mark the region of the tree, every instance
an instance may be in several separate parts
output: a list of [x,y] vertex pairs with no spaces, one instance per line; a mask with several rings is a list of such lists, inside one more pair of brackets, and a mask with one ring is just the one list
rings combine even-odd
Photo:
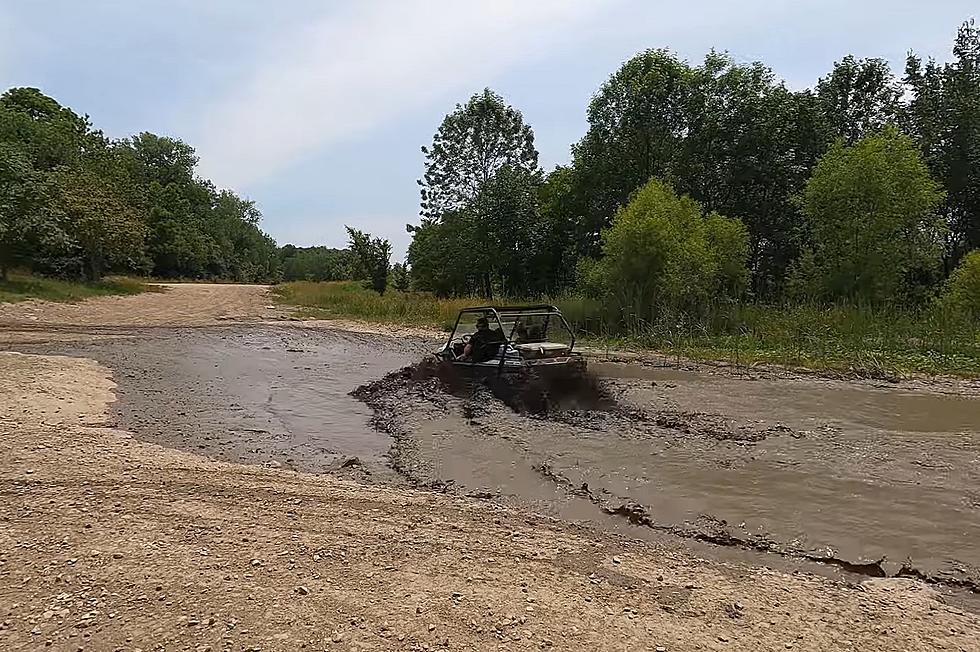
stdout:
[[299,280],[316,281],[331,281],[348,280],[353,277],[352,262],[352,252],[347,249],[337,249],[320,246],[301,248],[288,244],[281,248],[280,253],[283,279],[287,281]]
[[389,276],[391,285],[397,290],[404,292],[409,290],[409,275],[406,266],[400,263],[393,263]]
[[346,229],[349,236],[349,247],[352,252],[359,269],[356,277],[368,279],[371,287],[377,292],[383,294],[386,289],[390,266],[391,246],[388,240],[377,238],[372,238],[370,234],[365,233],[347,226]]
[[693,72],[690,66],[666,50],[647,50],[629,60],[604,83],[592,100],[587,110],[588,132],[572,151],[577,183],[576,193],[583,219],[581,248],[584,255],[598,254],[601,232],[632,193],[654,176],[669,177],[673,160],[681,147],[689,126],[687,106]]
[[[493,178],[487,181],[474,201],[469,215],[472,219],[470,246],[459,251],[467,251],[467,263],[480,272],[483,297],[492,298],[498,290],[503,296],[525,296],[531,293],[532,285],[541,286],[532,276],[531,265],[534,259],[539,218],[535,177],[523,170],[504,166]],[[539,276],[547,274],[547,270],[537,270]]]
[[535,246],[532,266],[537,272],[537,281],[533,289],[546,293],[557,293],[572,286],[576,280],[575,271],[581,253],[585,248],[580,244],[590,239],[581,210],[582,204],[577,195],[578,188],[575,168],[569,166],[557,166],[537,189],[539,210],[539,222],[534,234]]
[[836,62],[829,76],[818,81],[816,91],[823,110],[824,118],[833,137],[843,139],[850,145],[868,134],[879,130],[886,125],[896,123],[900,112],[901,85],[895,78],[888,63],[881,59],[857,59],[849,54],[841,62]]
[[583,266],[584,281],[594,295],[598,295],[620,320],[630,323],[636,320],[655,322],[666,313],[677,311],[690,314],[702,314],[714,303],[736,298],[743,292],[747,278],[748,234],[742,222],[713,213],[704,216],[700,205],[689,197],[677,195],[666,183],[653,179],[637,192],[627,206],[618,211],[611,226],[602,233],[602,258]]
[[454,111],[446,116],[434,136],[431,147],[421,147],[425,157],[425,177],[421,180],[422,216],[437,219],[447,212],[463,208],[477,196],[483,186],[504,166],[533,174],[538,172],[538,153],[534,146],[533,130],[525,124],[519,111],[505,104],[503,97],[486,88],[482,93],[476,94],[464,105],[457,105]]
[[33,169],[27,155],[14,145],[0,141],[0,280],[6,280],[9,269],[18,264],[30,264],[40,248],[46,247],[52,250],[65,247],[67,237],[56,215],[50,208],[50,184],[45,183],[44,177]]
[[423,218],[420,225],[406,227],[412,237],[407,256],[411,285],[413,289],[432,292],[441,297],[473,295],[480,290],[481,274],[463,253],[471,251],[476,241],[472,231],[474,220],[471,211],[451,211],[443,214],[442,219]]
[[888,301],[897,297],[908,275],[919,269],[928,269],[938,264],[943,226],[934,211],[944,195],[932,179],[913,141],[893,127],[887,127],[880,132],[867,136],[851,147],[840,141],[821,159],[807,185],[804,195],[804,213],[810,233],[810,248],[796,270],[795,286],[808,288],[820,298],[876,302]]
[[953,61],[941,67],[932,60],[924,63],[912,53],[907,60],[905,81],[911,90],[911,98],[906,115],[906,127],[918,140],[933,176],[942,182],[948,193],[941,211],[949,227],[946,262],[948,272],[965,252],[980,246],[980,31],[971,20],[960,27],[953,50]]
[[579,254],[595,257],[599,250],[599,235],[631,194],[653,177],[664,178],[709,209],[740,217],[749,229],[756,294],[770,296],[778,292],[784,272],[798,251],[800,217],[794,200],[828,143],[816,99],[809,93],[792,93],[777,81],[772,71],[761,64],[738,65],[728,56],[713,51],[695,68],[664,50],[649,50],[631,59],[603,85],[588,108],[589,131],[573,149],[573,170],[565,177],[571,188],[562,194],[562,203],[571,218],[582,223],[575,231]]
[[57,208],[64,216],[65,228],[75,246],[81,253],[86,264],[85,271],[89,280],[98,281],[109,267],[115,264],[128,264],[131,258],[142,253],[145,235],[145,227],[116,193],[114,188],[91,171],[83,169],[59,168],[53,175],[58,189]]
[[829,143],[821,128],[816,103],[811,93],[790,93],[767,66],[757,63],[737,65],[729,56],[711,52],[693,72],[687,110],[689,128],[681,150],[671,170],[671,178],[678,191],[694,198],[707,210],[738,217],[749,230],[751,243],[751,261],[755,294],[761,298],[779,293],[786,269],[798,252],[801,219],[795,198]]
[[47,172],[57,167],[77,165],[88,147],[101,140],[101,134],[91,132],[87,118],[81,117],[35,88],[11,88],[0,97],[0,141],[17,144],[35,170]]

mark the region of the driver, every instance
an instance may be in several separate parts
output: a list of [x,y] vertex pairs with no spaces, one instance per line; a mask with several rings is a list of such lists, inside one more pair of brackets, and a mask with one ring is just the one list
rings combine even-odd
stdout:
[[492,358],[500,344],[504,339],[502,333],[498,330],[491,330],[489,327],[489,320],[485,317],[480,317],[476,323],[477,330],[470,338],[464,348],[463,355],[463,359],[474,362],[481,362]]

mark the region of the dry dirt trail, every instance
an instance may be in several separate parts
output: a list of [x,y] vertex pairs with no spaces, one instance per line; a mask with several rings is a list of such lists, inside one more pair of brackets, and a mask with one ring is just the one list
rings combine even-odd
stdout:
[[[419,387],[397,387],[375,394],[375,407],[354,400],[346,392],[416,358],[427,342],[267,322],[278,314],[262,287],[180,285],[163,292],[70,305],[0,305],[0,650],[789,650],[980,650],[980,617],[946,601],[936,589],[913,579],[834,580],[805,573],[788,574],[752,564],[701,559],[684,541],[638,541],[632,532],[578,526],[498,504],[411,488],[440,461],[464,477],[466,456],[426,452],[425,441],[447,447],[446,421],[425,432],[414,424],[442,400],[445,420],[458,419],[459,397],[431,398],[403,412],[406,453],[417,475],[392,473],[383,454],[390,435],[364,426],[396,413],[397,392],[418,393]],[[495,441],[517,441],[530,459],[529,437],[505,440],[530,422],[501,413],[502,433],[487,433]],[[499,408],[481,416],[468,407],[461,441],[475,443],[478,423]],[[573,467],[553,437],[555,470],[568,474]],[[647,379],[618,387],[625,394],[656,389]],[[491,469],[486,478],[491,485],[502,477]],[[568,426],[582,437],[580,421]]]

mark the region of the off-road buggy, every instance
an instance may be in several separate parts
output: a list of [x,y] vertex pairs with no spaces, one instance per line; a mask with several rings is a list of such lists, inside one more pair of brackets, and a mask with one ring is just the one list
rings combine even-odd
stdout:
[[[455,381],[456,374],[488,384],[496,395],[517,410],[546,413],[558,397],[577,393],[585,375],[586,365],[581,355],[574,351],[575,334],[562,314],[554,305],[531,305],[526,306],[487,306],[467,308],[460,312],[447,342],[435,352],[435,357],[448,372],[439,373],[444,381]],[[468,352],[467,345],[477,329],[476,324],[481,318],[488,320],[491,334]]]
[[[574,333],[557,307],[546,305],[518,306],[491,306],[467,308],[460,312],[447,342],[435,352],[436,357],[462,369],[486,372],[511,373],[545,366],[554,367],[577,367],[583,364],[581,356],[573,351],[575,340]],[[481,318],[488,320],[492,334],[492,342],[473,351],[470,356],[463,356],[466,346],[475,330],[475,322]]]

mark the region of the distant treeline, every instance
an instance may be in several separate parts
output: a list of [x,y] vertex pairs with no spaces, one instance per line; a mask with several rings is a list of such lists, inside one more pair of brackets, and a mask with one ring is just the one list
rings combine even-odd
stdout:
[[227,190],[221,190],[195,173],[197,161],[193,148],[179,140],[147,133],[120,140],[108,140],[89,120],[33,88],[12,88],[0,96],[0,275],[15,267],[53,276],[97,280],[108,272],[190,279],[222,279],[247,282],[278,280],[279,258],[276,243],[258,227],[261,216],[253,203]]

